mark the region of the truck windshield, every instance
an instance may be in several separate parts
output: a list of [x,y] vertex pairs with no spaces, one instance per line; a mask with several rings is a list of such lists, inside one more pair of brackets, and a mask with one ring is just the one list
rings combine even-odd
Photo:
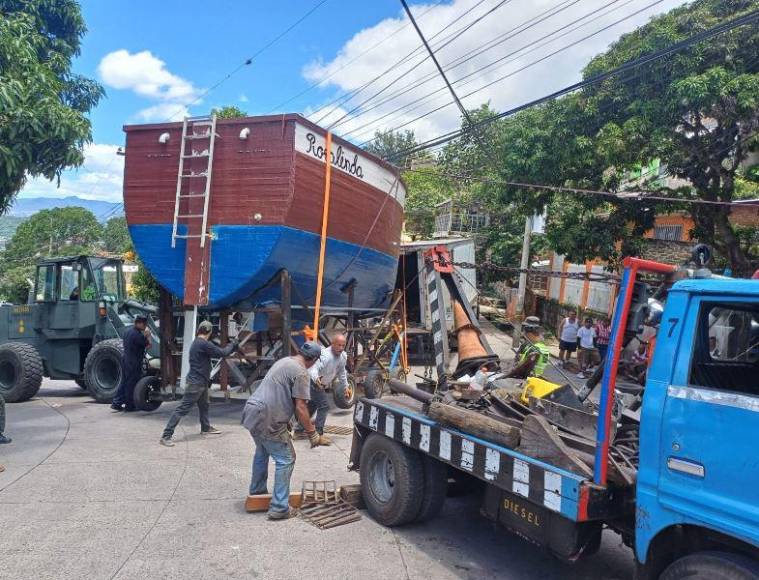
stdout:
[[82,298],[85,300],[93,300],[97,298],[101,298],[112,301],[118,301],[123,300],[123,280],[121,272],[121,263],[117,261],[97,259],[90,259],[91,271],[87,270],[82,285],[84,289]]

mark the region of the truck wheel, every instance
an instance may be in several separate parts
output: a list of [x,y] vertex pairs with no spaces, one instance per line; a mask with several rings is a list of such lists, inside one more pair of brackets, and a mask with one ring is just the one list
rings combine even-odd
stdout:
[[81,388],[85,390],[89,390],[88,387],[86,380],[83,376],[79,378],[75,379],[76,384]]
[[448,469],[447,465],[437,460],[427,456],[421,455],[424,474],[424,486],[420,510],[414,521],[417,522],[423,522],[433,518],[438,514],[442,507],[447,494],[448,482]]
[[356,394],[356,388],[355,381],[352,376],[348,376],[348,385],[346,388],[342,388],[338,385],[333,385],[333,397],[336,406],[341,409],[350,409],[355,403],[357,397]]
[[163,401],[155,398],[160,392],[161,381],[159,376],[145,376],[138,381],[134,389],[134,404],[137,409],[142,411],[151,412],[157,409],[161,405]]
[[379,370],[370,370],[367,374],[363,382],[365,394],[368,399],[372,399],[381,398],[386,381],[383,372]]
[[759,562],[745,556],[724,552],[700,552],[680,558],[667,567],[659,579],[662,580],[759,580]]
[[392,527],[411,522],[419,514],[424,492],[423,485],[423,468],[421,455],[381,435],[371,434],[363,446],[360,461],[360,476],[362,496],[372,517],[381,524]]
[[34,346],[24,343],[7,343],[0,346],[0,393],[8,403],[25,401],[35,396],[39,390],[42,381],[43,365],[41,357]]
[[84,368],[84,375],[90,394],[99,403],[110,403],[117,392],[122,377],[121,360],[123,352],[123,340],[119,339],[109,339],[98,343],[91,349],[86,358]]

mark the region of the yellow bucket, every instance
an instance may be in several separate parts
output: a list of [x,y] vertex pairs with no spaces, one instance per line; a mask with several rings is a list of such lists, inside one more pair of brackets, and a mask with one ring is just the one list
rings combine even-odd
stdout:
[[529,397],[542,398],[563,386],[537,377],[530,377],[525,381],[521,396],[521,400],[526,406],[529,402]]

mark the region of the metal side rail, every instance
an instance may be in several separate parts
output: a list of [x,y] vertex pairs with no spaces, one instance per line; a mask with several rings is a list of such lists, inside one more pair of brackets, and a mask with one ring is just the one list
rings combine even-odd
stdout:
[[592,480],[527,456],[516,451],[441,425],[428,417],[388,400],[362,399],[355,405],[354,424],[359,436],[375,432],[452,466],[500,489],[519,496],[575,522],[608,519],[620,514],[623,507],[623,497],[616,497],[614,488],[596,486]]

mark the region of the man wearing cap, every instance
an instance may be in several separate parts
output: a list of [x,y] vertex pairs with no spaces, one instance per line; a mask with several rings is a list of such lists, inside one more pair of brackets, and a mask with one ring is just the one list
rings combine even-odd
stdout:
[[135,386],[142,376],[142,366],[146,349],[150,347],[150,334],[146,324],[148,319],[143,315],[136,315],[133,326],[123,335],[123,351],[121,363],[121,380],[117,392],[112,401],[111,408],[115,413],[123,411],[130,412],[135,411],[133,394]]
[[320,445],[320,437],[311,421],[308,403],[310,396],[310,377],[308,371],[319,359],[322,350],[317,342],[305,342],[297,355],[283,358],[276,362],[266,374],[259,386],[247,401],[243,411],[242,424],[252,435],[255,446],[249,495],[267,494],[268,465],[270,456],[275,464],[275,474],[273,492],[268,513],[269,519],[276,520],[288,519],[297,513],[289,505],[290,481],[296,457],[288,425],[294,414],[304,428],[312,448]]
[[210,386],[211,358],[222,358],[228,356],[237,349],[239,344],[237,340],[233,340],[225,347],[219,347],[210,340],[213,333],[213,325],[208,321],[203,321],[198,326],[196,337],[190,347],[189,358],[189,371],[185,379],[185,385],[183,399],[171,416],[163,432],[160,442],[163,446],[171,447],[175,445],[172,439],[175,429],[181,418],[187,415],[196,403],[198,407],[202,434],[211,435],[220,435],[221,431],[211,426],[209,419],[209,413],[208,390]]

